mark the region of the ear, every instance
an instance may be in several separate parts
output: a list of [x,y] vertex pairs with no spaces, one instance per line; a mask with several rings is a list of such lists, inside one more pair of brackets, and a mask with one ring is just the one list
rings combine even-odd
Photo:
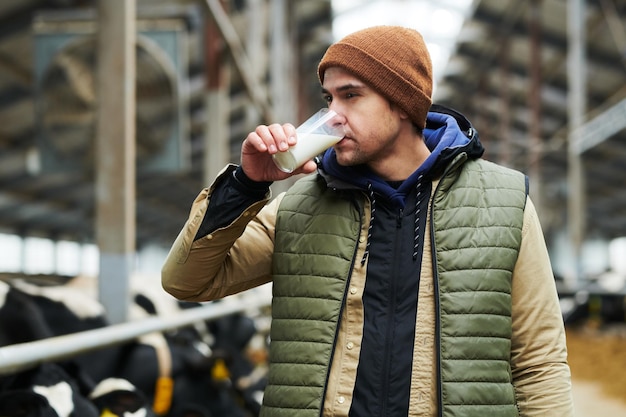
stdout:
[[398,114],[402,120],[408,120],[409,118],[408,114],[398,105],[395,103],[391,101],[389,101],[390,108],[394,111],[398,113]]

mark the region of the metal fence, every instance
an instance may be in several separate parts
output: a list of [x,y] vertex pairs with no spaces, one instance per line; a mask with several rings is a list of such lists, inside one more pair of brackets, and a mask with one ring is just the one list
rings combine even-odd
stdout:
[[196,323],[201,321],[212,320],[239,312],[251,311],[269,305],[268,299],[253,292],[249,295],[240,295],[232,299],[227,298],[218,302],[212,302],[202,306],[189,309],[168,317],[159,316],[113,325],[98,329],[44,339],[32,342],[16,344],[0,348],[0,375],[11,374],[31,367],[41,363],[57,361],[67,359],[80,354],[123,343],[153,332],[162,332],[175,329]]

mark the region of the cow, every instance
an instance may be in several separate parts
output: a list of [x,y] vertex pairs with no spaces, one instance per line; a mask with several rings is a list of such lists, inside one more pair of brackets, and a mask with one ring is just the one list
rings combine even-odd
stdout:
[[[0,292],[6,294],[5,301],[0,309],[0,319],[7,317],[0,323],[0,346],[11,344],[45,339],[50,337],[70,334],[107,327],[108,323],[102,304],[84,294],[81,290],[61,285],[39,286],[20,279],[14,279],[10,283],[2,282]],[[73,360],[80,368],[85,370],[92,379],[92,385],[107,377],[110,371],[110,364],[119,361],[129,346],[107,348],[78,355]]]
[[96,407],[101,417],[111,417],[115,416],[122,417],[156,417],[152,407],[145,395],[127,380],[118,378],[106,378],[96,385],[93,390],[89,395],[89,398]]
[[98,417],[100,414],[94,404],[83,394],[82,389],[74,378],[62,366],[52,363],[44,363],[17,374],[0,377],[0,416],[7,417]]
[[234,388],[242,399],[246,409],[250,410],[255,416],[259,414],[263,392],[267,383],[266,368],[262,366],[257,366],[246,354],[245,350],[257,332],[256,324],[253,319],[241,313],[234,314],[218,319],[209,323],[209,327],[216,340],[213,347],[215,356],[223,358],[230,372],[230,377]]
[[0,281],[0,346],[4,346],[47,338],[54,335],[53,331],[48,326],[41,310],[29,295],[17,290],[4,281]]
[[[234,327],[232,334],[227,330],[228,320],[224,318],[222,323],[211,326],[194,326],[174,332],[149,334],[118,346],[110,346],[76,356],[71,360],[56,364],[62,367],[75,367],[81,375],[82,392],[86,394],[95,388],[97,384],[108,379],[125,380],[144,396],[157,415],[165,417],[205,417],[227,415],[234,417],[252,417],[258,414],[258,397],[260,385],[255,385],[254,392],[246,389],[253,385],[248,376],[246,388],[241,388],[246,372],[252,369],[241,352],[242,346],[254,331],[250,322],[242,319],[232,320],[232,326],[238,321],[244,324],[244,337],[238,341],[228,341],[229,337],[243,333]],[[10,283],[0,282],[0,341],[2,346],[108,326],[103,307],[95,300],[77,289],[66,286],[39,286],[20,281]],[[159,305],[151,305],[151,297],[136,295],[132,311],[144,310],[144,315],[159,314]],[[208,334],[212,331],[219,331],[219,336]],[[176,308],[194,308],[180,305]],[[143,316],[135,313],[135,318]]]
[[107,378],[95,386],[88,395],[85,395],[86,387],[80,387],[79,381],[63,367],[55,363],[44,363],[19,373],[0,378],[0,416],[5,417],[119,417],[156,417],[151,404],[147,401],[146,397],[129,382],[123,379]]

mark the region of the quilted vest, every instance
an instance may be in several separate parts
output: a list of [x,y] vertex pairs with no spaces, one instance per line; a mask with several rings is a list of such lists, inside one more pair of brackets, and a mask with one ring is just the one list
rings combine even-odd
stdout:
[[[434,273],[438,275],[437,325],[438,369],[440,416],[517,416],[509,361],[511,329],[511,277],[521,239],[521,231],[526,192],[524,175],[481,160],[465,162],[463,169],[443,178],[433,198],[433,245],[437,249],[433,256]],[[265,390],[261,417],[320,417],[346,287],[349,281],[359,238],[361,215],[356,203],[341,194],[326,189],[326,185],[314,176],[308,176],[295,183],[286,194],[278,210],[273,265],[273,290],[269,382]]]
[[440,415],[450,417],[519,416],[511,377],[510,356],[512,326],[511,313],[511,279],[521,243],[523,215],[527,194],[526,178],[522,173],[504,168],[483,160],[466,162],[458,177],[446,176],[441,180],[432,202],[431,234],[434,238],[433,268],[437,277],[434,281],[439,296],[436,300],[436,328],[438,344],[438,370]]
[[354,204],[331,193],[323,193],[325,185],[318,183],[315,176],[307,176],[293,185],[282,200],[276,222],[276,235],[273,264],[273,288],[270,360],[271,364],[261,412],[262,417],[277,416],[320,417],[327,378],[341,311],[345,289],[350,275],[359,233],[360,215]]

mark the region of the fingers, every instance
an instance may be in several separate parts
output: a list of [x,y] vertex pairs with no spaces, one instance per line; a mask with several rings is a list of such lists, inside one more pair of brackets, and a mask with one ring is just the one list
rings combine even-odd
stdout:
[[296,135],[294,126],[288,123],[283,125],[278,124],[264,125],[257,126],[254,132],[250,133],[247,138],[255,147],[258,151],[273,154],[279,151],[286,151],[289,147],[291,145],[295,144],[296,139],[295,138]]
[[296,130],[293,125],[287,123],[283,125],[278,124],[264,125],[257,126],[255,130],[249,133],[242,145],[241,152],[241,167],[249,178],[256,181],[272,181],[281,180],[293,175],[295,173],[285,173],[278,168],[272,159],[272,155],[280,151],[286,151],[288,148],[296,143]]
[[317,165],[315,161],[311,160],[307,162],[303,165],[303,166],[296,170],[293,174],[308,174],[316,171],[317,169]]

